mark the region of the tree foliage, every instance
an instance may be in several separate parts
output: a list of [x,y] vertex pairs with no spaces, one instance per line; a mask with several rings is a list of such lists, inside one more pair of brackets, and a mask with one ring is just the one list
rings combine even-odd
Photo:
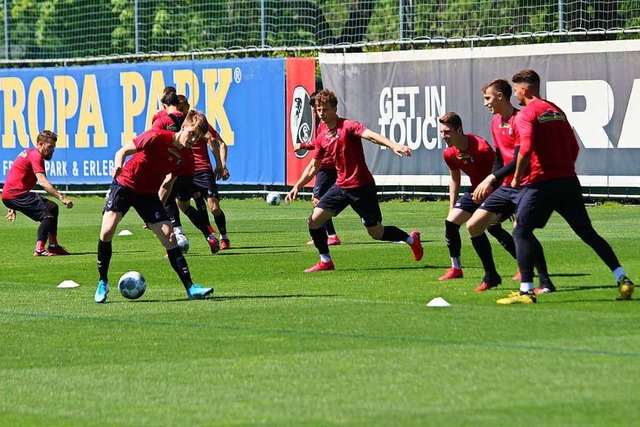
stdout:
[[[160,52],[223,51],[243,49],[259,52],[281,49],[312,49],[331,46],[342,49],[357,50],[388,44],[408,44],[426,41],[453,41],[502,40],[511,44],[514,34],[530,34],[533,38],[544,33],[563,31],[583,31],[598,29],[637,29],[640,24],[640,1],[610,0],[589,1],[583,0],[470,0],[445,1],[389,0],[181,0],[15,0],[7,2],[8,10],[2,10],[2,47],[9,46],[3,57],[10,59],[57,59]],[[603,33],[583,36],[590,39],[620,37]],[[6,19],[7,25],[8,40],[4,40]],[[558,4],[564,5],[561,14]]]

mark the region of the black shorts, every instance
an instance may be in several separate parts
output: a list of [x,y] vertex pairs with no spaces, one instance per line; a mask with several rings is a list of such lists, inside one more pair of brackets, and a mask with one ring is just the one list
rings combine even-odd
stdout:
[[504,221],[510,217],[515,213],[518,200],[520,196],[520,190],[506,185],[502,185],[493,191],[484,201],[479,207],[479,209],[485,210],[494,214],[500,218],[500,221]]
[[322,197],[336,181],[337,177],[337,171],[334,169],[323,168],[318,171],[315,178],[315,183],[313,189],[313,196],[318,199]]
[[470,192],[466,192],[461,196],[459,197],[454,206],[455,209],[460,209],[471,214],[473,214],[478,208],[480,206],[473,201],[472,196]]
[[119,212],[125,215],[132,206],[135,209],[144,222],[152,224],[169,220],[158,194],[145,194],[136,192],[128,187],[113,181],[107,193],[104,211]]
[[532,229],[544,227],[554,211],[560,214],[572,228],[581,227],[588,227],[591,223],[583,201],[581,186],[577,177],[570,177],[550,180],[521,188],[517,208],[516,220],[519,227]]
[[200,192],[201,195],[207,199],[212,197],[219,200],[219,192],[214,172],[210,170],[204,170],[196,171],[193,177],[193,186],[194,192]]
[[172,190],[170,197],[174,199],[176,198],[182,201],[189,201],[192,197],[194,192],[193,185],[193,176],[187,175],[181,175],[176,178],[173,185]]
[[53,216],[47,207],[47,202],[51,202],[50,201],[33,192],[29,192],[12,199],[2,199],[5,206],[8,208],[22,213],[26,216],[35,221],[39,222],[48,217],[53,218]]
[[377,196],[376,185],[373,183],[357,188],[345,189],[341,188],[334,184],[322,197],[316,207],[333,212],[335,217],[348,206],[351,206],[361,219],[362,223],[367,227],[371,227],[382,222],[382,217]]

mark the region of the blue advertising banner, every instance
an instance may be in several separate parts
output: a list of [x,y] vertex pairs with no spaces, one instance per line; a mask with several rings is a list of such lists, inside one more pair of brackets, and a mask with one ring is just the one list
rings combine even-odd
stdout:
[[283,185],[285,181],[285,60],[280,58],[259,59],[182,61],[89,66],[18,69],[0,69],[0,182],[4,182],[11,163],[22,150],[33,146],[40,130],[49,129],[59,134],[54,158],[46,163],[48,179],[55,184],[108,184],[115,152],[124,144],[150,127],[153,115],[161,109],[160,99],[165,86],[174,86],[179,94],[187,95],[192,108],[203,112],[228,145],[228,166],[231,176],[227,182],[233,184]]

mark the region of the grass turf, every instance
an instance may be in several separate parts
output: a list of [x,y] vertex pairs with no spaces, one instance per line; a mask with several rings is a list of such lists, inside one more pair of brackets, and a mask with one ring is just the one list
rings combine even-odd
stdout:
[[[115,238],[108,304],[93,304],[97,272],[95,257],[103,199],[76,197],[74,209],[61,211],[59,237],[73,257],[32,258],[37,225],[20,214],[16,224],[1,220],[0,281],[0,425],[86,426],[231,425],[326,425],[543,426],[634,425],[640,417],[640,408],[633,399],[640,386],[637,365],[640,361],[640,315],[638,301],[617,302],[614,281],[608,269],[557,215],[537,234],[543,244],[557,293],[540,296],[538,305],[500,307],[494,302],[519,286],[509,278],[516,272],[515,261],[490,237],[504,285],[481,294],[472,291],[481,281],[482,269],[467,237],[463,237],[464,279],[438,283],[437,279],[450,264],[443,236],[448,202],[385,202],[381,206],[386,224],[423,231],[425,258],[414,263],[407,245],[371,241],[353,211],[346,211],[334,221],[343,245],[331,248],[337,271],[305,274],[301,270],[318,262],[315,248],[306,246],[309,202],[297,201],[291,206],[270,206],[261,200],[223,200],[233,249],[212,256],[203,237],[182,217],[192,245],[187,258],[195,282],[215,287],[213,299],[189,302],[159,243],[132,210],[118,229],[131,229],[133,236]],[[607,205],[588,209],[596,228],[611,244],[633,280],[640,281],[640,232],[637,227],[640,206]],[[128,270],[140,270],[148,280],[147,293],[139,300],[127,301],[117,292],[117,277]],[[426,302],[440,295],[452,304],[450,308],[426,309]],[[56,285],[67,278],[80,283],[79,289],[57,289]]]

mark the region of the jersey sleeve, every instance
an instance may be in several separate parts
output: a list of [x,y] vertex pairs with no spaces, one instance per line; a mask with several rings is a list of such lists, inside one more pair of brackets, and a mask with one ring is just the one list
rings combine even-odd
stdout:
[[530,156],[532,149],[532,144],[534,131],[533,124],[532,110],[525,108],[519,113],[515,123],[517,128],[519,145],[520,145],[519,153],[523,156]]
[[452,171],[458,170],[459,168],[456,161],[452,150],[446,149],[444,150],[443,157],[445,162],[448,168]]
[[44,159],[37,150],[33,150],[30,155],[29,158],[29,162],[30,160],[32,170],[34,174],[39,173],[46,173],[44,161]]

